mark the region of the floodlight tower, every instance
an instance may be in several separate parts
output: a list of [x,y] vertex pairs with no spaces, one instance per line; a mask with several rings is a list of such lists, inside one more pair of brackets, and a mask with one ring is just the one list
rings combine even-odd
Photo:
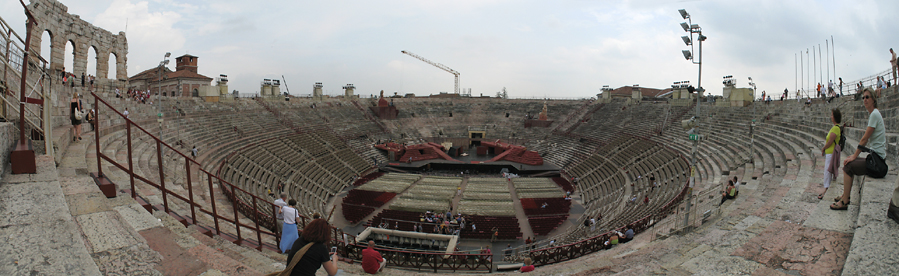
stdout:
[[[701,85],[702,42],[708,38],[702,34],[701,27],[697,24],[692,24],[691,15],[683,9],[680,9],[679,12],[683,19],[689,21],[680,23],[685,32],[690,33],[690,37],[682,36],[684,43],[691,47],[691,50],[683,50],[682,52],[685,58],[698,65],[698,78],[696,92],[696,114],[694,118],[700,118],[700,112],[701,100],[704,89]],[[691,168],[690,181],[686,206],[685,225],[688,225],[691,206],[692,196],[693,190],[698,172],[696,168],[698,145],[700,137],[697,127],[699,121],[694,121],[689,132],[693,132],[689,136],[693,142],[693,146],[691,154]],[[694,34],[699,35],[695,38],[699,41],[698,50],[698,59],[694,59],[693,48]]]

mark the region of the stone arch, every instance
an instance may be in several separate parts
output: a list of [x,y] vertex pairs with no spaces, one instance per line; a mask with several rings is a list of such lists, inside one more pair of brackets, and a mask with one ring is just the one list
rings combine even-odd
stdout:
[[[80,16],[68,13],[68,7],[55,0],[31,0],[28,6],[35,18],[38,28],[34,28],[32,32],[32,49],[40,49],[41,39],[33,39],[41,36],[43,31],[51,32],[51,50],[50,69],[55,70],[62,70],[66,63],[66,45],[71,42],[75,56],[71,65],[66,67],[65,70],[79,76],[90,71],[96,72],[96,76],[103,77],[108,75],[109,53],[114,53],[116,60],[116,79],[127,80],[127,40],[124,32],[113,33],[93,25],[80,18]],[[97,59],[96,70],[87,70],[88,49],[93,45]]]

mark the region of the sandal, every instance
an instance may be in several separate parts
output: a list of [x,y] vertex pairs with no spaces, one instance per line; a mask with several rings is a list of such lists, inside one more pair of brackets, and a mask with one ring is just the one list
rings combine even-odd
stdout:
[[835,210],[847,210],[849,204],[841,201],[839,202],[840,206],[836,206],[837,203],[832,204],[830,207],[830,209]]
[[823,198],[823,194],[820,194],[816,197],[820,200],[824,199]]
[[838,196],[834,198],[834,202],[839,202],[842,198],[842,196]]

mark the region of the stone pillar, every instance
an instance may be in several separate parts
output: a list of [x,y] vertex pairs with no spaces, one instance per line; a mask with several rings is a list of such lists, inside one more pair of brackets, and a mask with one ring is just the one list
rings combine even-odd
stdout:
[[[54,71],[58,71],[63,70],[64,65],[65,51],[65,46],[66,40],[55,36],[51,35],[51,41],[50,68]],[[67,69],[71,71],[71,68]]]
[[345,99],[354,99],[355,97],[354,93],[355,87],[353,84],[348,84],[342,88],[345,89],[345,96],[344,94]]
[[127,59],[124,54],[122,55],[116,54],[116,79],[121,79],[126,80],[128,79],[127,72]]
[[219,90],[220,95],[226,95],[229,93],[228,86],[228,79],[227,75],[221,73],[217,81],[217,85]]
[[96,76],[94,76],[98,79],[104,79],[108,78],[109,57],[109,53],[107,49],[102,49],[104,50],[98,51],[96,66],[97,66],[96,71]]
[[313,93],[312,95],[314,99],[321,99],[323,98],[323,94],[322,90],[323,88],[323,84],[320,82],[316,82],[313,87]]
[[[87,76],[87,64],[88,48],[87,44],[80,41],[80,39],[75,41],[74,46],[75,50],[75,54],[73,64],[73,72],[76,76],[80,83],[81,74],[83,73]],[[75,86],[80,85],[79,83]]]
[[261,85],[260,94],[260,96],[265,97],[270,96],[272,92],[272,84],[270,79],[264,79]]
[[632,90],[632,99],[638,102],[642,101],[642,93],[640,88],[635,86]]

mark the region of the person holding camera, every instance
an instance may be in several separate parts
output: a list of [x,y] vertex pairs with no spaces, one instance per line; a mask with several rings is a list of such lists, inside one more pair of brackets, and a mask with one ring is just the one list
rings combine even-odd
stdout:
[[327,221],[323,219],[315,219],[308,223],[303,230],[301,236],[294,242],[287,259],[289,269],[290,265],[294,258],[299,258],[295,266],[290,269],[290,275],[295,276],[313,276],[319,268],[324,267],[328,275],[337,275],[339,271],[337,267],[337,256],[336,247],[333,247],[330,254],[327,246],[330,241],[329,234],[331,229]]

